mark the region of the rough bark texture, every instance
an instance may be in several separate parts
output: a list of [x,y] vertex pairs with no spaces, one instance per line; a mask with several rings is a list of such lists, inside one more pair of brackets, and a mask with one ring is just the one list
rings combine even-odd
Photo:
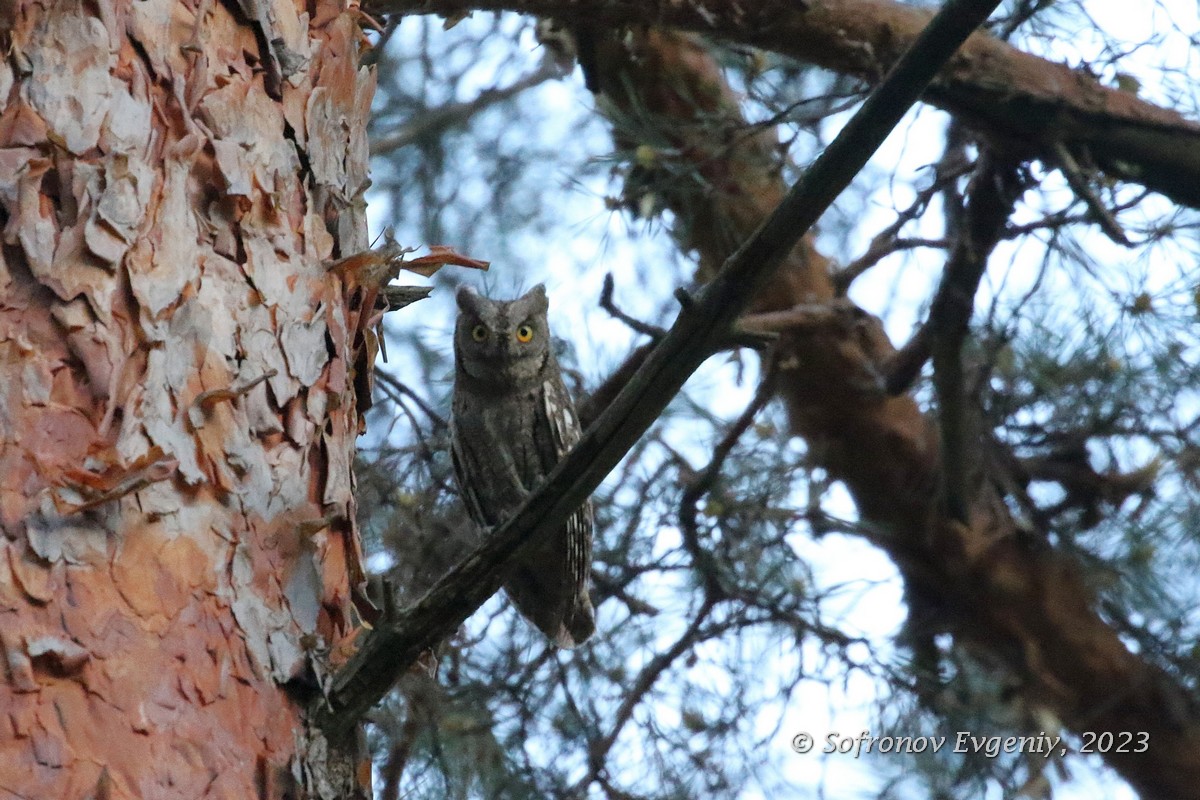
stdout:
[[[977,34],[954,57],[926,95],[928,101],[951,112],[1018,153],[1046,157],[1056,142],[1090,158],[1113,176],[1144,185],[1192,207],[1200,207],[1200,123],[1139,99],[1136,95],[1102,85],[1090,74],[1025,53],[983,34]],[[761,47],[875,83],[931,19],[933,10],[886,0],[764,0],[753,2],[740,0],[508,0],[374,0],[366,5],[378,11],[437,13],[452,16],[473,9],[511,10],[604,29],[650,24],[675,27]]]
[[364,248],[365,134],[374,77],[358,67],[359,21],[338,2],[238,4],[165,0],[46,3],[18,0],[0,7],[0,397],[0,610],[0,794],[30,798],[354,797],[359,791],[351,766],[306,730],[299,705],[284,684],[306,676],[311,649],[339,641],[351,624],[350,595],[359,573],[350,466],[359,423],[350,380],[356,322],[325,259]]
[[[952,632],[987,659],[1004,664],[1024,681],[1026,698],[1051,710],[1073,731],[1149,732],[1152,747],[1142,754],[1109,754],[1109,762],[1149,798],[1190,798],[1200,780],[1200,719],[1186,691],[1155,667],[1129,651],[1092,608],[1092,595],[1068,560],[1021,535],[1000,500],[984,488],[972,497],[966,526],[941,512],[937,490],[940,468],[935,427],[908,396],[892,397],[883,392],[880,372],[893,350],[876,319],[851,311],[837,323],[784,333],[779,386],[795,431],[807,440],[816,463],[847,484],[874,533],[873,541],[888,552],[904,573],[912,604],[921,606],[921,618]],[[684,35],[651,30],[598,48],[597,67],[601,86],[623,115],[639,113],[642,131],[649,125],[703,177],[704,191],[662,189],[664,201],[680,219],[677,234],[683,246],[700,251],[703,272],[723,261],[775,206],[783,191],[768,134],[750,138],[721,135],[743,127],[736,100],[701,44]],[[804,242],[759,299],[760,310],[784,309],[833,297],[827,260]]]

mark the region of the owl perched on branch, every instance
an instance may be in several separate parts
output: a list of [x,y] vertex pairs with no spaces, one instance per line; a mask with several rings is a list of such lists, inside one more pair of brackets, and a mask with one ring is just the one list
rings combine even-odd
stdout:
[[[579,420],[552,349],[547,321],[548,302],[544,287],[540,284],[518,299],[501,303],[480,296],[465,286],[455,295],[459,309],[454,338],[455,374],[451,428],[453,465],[464,503],[475,522],[484,527],[496,526],[511,516],[580,437]],[[594,613],[588,590],[592,545],[592,513],[590,503],[583,504],[546,543],[523,555],[504,589],[518,610],[559,647],[574,648],[588,639],[595,630]]]

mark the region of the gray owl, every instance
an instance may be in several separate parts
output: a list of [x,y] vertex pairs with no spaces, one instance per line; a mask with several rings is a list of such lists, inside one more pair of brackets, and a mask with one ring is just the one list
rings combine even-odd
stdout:
[[[464,286],[455,295],[459,309],[454,338],[455,374],[451,428],[453,466],[468,512],[479,526],[492,527],[508,519],[580,437],[578,418],[551,347],[547,318],[548,302],[544,287],[539,285],[512,302],[497,302],[482,297]],[[586,641],[595,630],[594,613],[588,590],[592,544],[592,510],[586,501],[543,546],[523,555],[504,589],[518,610],[558,646],[572,648]]]

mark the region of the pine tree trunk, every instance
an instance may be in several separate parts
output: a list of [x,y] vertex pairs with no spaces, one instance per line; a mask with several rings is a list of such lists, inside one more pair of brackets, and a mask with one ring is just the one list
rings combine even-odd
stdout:
[[248,0],[241,3],[107,0],[59,3],[7,0],[0,14],[0,225],[0,523],[0,641],[5,663],[0,691],[0,795],[30,798],[354,797],[367,794],[347,760],[306,729],[302,712],[313,653],[344,638],[351,624],[350,594],[360,575],[350,468],[359,422],[351,376],[353,337],[342,286],[326,269],[326,260],[364,248],[365,129],[374,76],[357,66],[362,40],[357,18],[335,2],[297,4]]

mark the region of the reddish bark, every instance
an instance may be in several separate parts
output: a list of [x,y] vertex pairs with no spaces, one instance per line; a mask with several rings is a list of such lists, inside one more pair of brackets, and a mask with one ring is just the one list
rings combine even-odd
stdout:
[[[364,247],[365,130],[373,77],[357,68],[361,37],[356,18],[334,2],[314,4],[313,18],[279,2],[260,31],[223,3],[128,2],[48,3],[16,1],[0,11],[0,220],[0,525],[0,642],[7,665],[0,683],[0,787],[20,797],[281,797],[302,789],[319,796],[354,796],[345,766],[317,754],[286,682],[306,676],[310,648],[337,641],[351,625],[349,600],[359,561],[349,469],[359,424],[348,380],[352,333],[345,319],[343,288],[326,270],[325,259]],[[324,788],[306,785],[314,774],[331,780]]]

